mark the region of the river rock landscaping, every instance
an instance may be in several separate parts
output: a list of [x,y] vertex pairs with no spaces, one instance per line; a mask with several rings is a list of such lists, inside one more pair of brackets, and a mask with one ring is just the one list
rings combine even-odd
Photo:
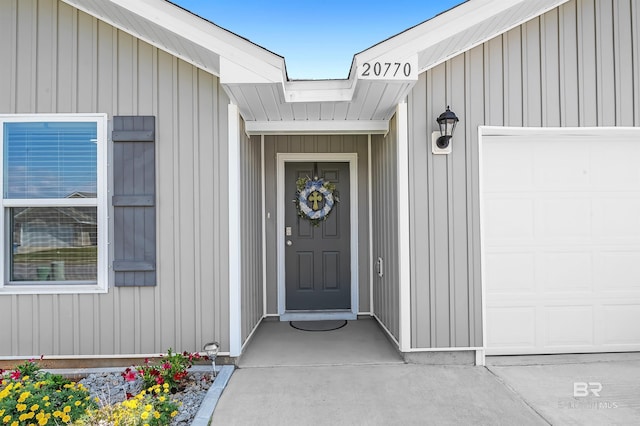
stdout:
[[[92,398],[98,398],[100,405],[112,405],[126,401],[128,396],[138,395],[143,389],[143,382],[141,377],[129,382],[119,373],[100,373],[98,374],[91,374],[78,382],[88,389]],[[169,399],[179,403],[178,413],[171,420],[170,426],[186,426],[190,425],[198,410],[202,401],[213,382],[211,373],[191,372],[184,378],[180,390],[170,395]]]

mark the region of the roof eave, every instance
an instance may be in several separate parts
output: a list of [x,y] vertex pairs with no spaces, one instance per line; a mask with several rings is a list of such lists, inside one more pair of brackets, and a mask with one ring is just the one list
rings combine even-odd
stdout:
[[[62,0],[62,1],[123,31],[215,75],[220,76],[219,60],[223,57],[272,81],[281,81],[286,74],[284,58],[271,52],[172,3],[164,0]],[[163,34],[178,39],[187,44],[191,44],[200,48],[208,55],[205,61],[192,56],[175,46],[162,43],[157,35]],[[155,36],[143,33],[146,27],[154,29]]]

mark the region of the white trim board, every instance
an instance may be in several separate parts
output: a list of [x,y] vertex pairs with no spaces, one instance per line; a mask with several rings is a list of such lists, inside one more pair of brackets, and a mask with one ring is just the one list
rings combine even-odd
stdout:
[[373,180],[372,169],[372,136],[368,134],[367,158],[368,170],[368,206],[369,212],[368,217],[369,225],[368,229],[369,233],[368,237],[369,253],[369,311],[372,316],[375,312],[374,305],[374,297],[373,293],[374,287],[374,271],[373,267],[374,263],[374,254],[372,241],[373,231],[373,193],[372,184]]
[[388,120],[325,120],[321,121],[301,120],[295,120],[293,121],[246,121],[246,132],[250,135],[287,135],[291,134],[298,135],[334,134],[338,135],[349,134],[387,134],[389,129],[389,124]]
[[[242,321],[241,290],[242,267],[241,260],[242,253],[241,248],[241,202],[240,197],[230,197],[228,208],[229,212],[229,316],[229,336],[230,356],[239,356],[242,351],[242,331],[241,327]],[[229,194],[237,194],[241,192],[240,184],[241,180],[240,151],[240,117],[238,107],[229,103],[228,110],[228,140]]]
[[262,222],[262,270],[263,278],[262,282],[263,300],[263,311],[262,313],[264,319],[268,312],[267,287],[267,234],[266,230],[267,224],[266,197],[266,176],[265,153],[265,139],[264,135],[261,135],[261,184]]
[[[351,312],[342,312],[350,317],[341,319],[356,319],[358,312],[358,291],[359,287],[358,256],[358,159],[357,153],[278,153],[276,157],[277,161],[277,225],[276,229],[277,245],[277,265],[278,313],[282,321],[290,320],[291,314],[286,312],[285,265],[285,218],[283,206],[285,206],[285,163],[290,162],[348,162],[350,174],[350,203],[351,275]],[[335,311],[326,312],[318,311],[313,313],[313,319],[336,319]],[[310,313],[304,311],[305,319],[309,319]]]
[[397,106],[396,112],[397,128],[397,191],[398,203],[397,207],[398,221],[398,253],[399,275],[399,333],[400,351],[405,352],[411,350],[411,291],[410,258],[411,253],[410,240],[410,227],[409,180],[409,138],[408,107],[407,103],[402,103]]

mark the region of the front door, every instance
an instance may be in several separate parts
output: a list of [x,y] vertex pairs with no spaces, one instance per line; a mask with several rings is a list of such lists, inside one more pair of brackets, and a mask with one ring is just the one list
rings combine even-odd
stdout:
[[[327,310],[351,310],[350,201],[349,163],[343,162],[286,162],[285,167],[285,264],[286,311]],[[315,226],[310,219],[301,217],[294,201],[298,189],[297,182],[299,178],[315,180],[316,176],[335,186],[335,193],[339,201],[334,203],[326,219],[321,221]],[[327,198],[321,191],[305,191],[307,202],[306,212],[310,215],[314,215],[309,211],[325,213]]]

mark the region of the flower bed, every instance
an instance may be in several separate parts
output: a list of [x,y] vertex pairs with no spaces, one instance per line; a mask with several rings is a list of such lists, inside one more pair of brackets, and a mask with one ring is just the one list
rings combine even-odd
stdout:
[[195,415],[201,402],[212,382],[211,374],[186,372],[194,362],[202,358],[198,354],[174,353],[170,350],[155,362],[145,361],[144,365],[126,369],[121,373],[91,374],[77,383],[58,375],[41,371],[36,361],[31,360],[20,365],[11,371],[0,371],[0,425],[16,426],[31,425],[59,425],[63,424],[113,426],[128,425],[132,426],[189,425]]

